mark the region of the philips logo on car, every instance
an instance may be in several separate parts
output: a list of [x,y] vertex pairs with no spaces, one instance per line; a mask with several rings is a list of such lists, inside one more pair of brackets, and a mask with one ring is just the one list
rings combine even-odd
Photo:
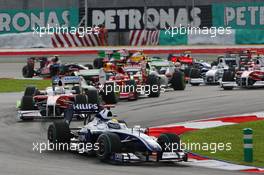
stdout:
[[98,104],[76,104],[72,106],[74,107],[72,108],[76,111],[79,111],[77,110],[81,111],[85,110],[94,111],[98,110],[99,108]]

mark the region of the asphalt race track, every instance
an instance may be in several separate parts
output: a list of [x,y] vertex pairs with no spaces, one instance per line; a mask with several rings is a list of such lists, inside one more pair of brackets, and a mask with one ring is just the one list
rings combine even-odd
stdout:
[[[65,175],[80,174],[103,175],[107,174],[111,175],[138,174],[152,175],[155,174],[170,175],[174,174],[187,175],[195,174],[198,175],[208,175],[214,174],[219,175],[234,174],[246,174],[237,172],[194,167],[184,163],[171,164],[161,163],[150,163],[126,165],[112,165],[99,162],[96,158],[72,153],[58,152],[51,152],[47,151],[41,154],[33,150],[33,142],[47,141],[46,136],[46,130],[51,121],[17,122],[15,108],[16,100],[22,96],[22,93],[12,93],[8,94],[0,94],[0,163],[0,174],[17,174],[21,175],[36,174],[43,174],[56,175],[61,174]],[[161,94],[161,98],[143,98],[137,101],[127,102],[120,102],[113,111],[118,115],[120,119],[125,119],[130,126],[141,124],[142,127],[147,127],[186,121],[190,120],[205,119],[220,116],[254,112],[263,111],[263,100],[264,96],[263,89],[223,91],[218,86],[204,86],[194,87],[188,86],[185,91],[171,91]],[[5,63],[15,69],[2,69],[3,63],[0,63],[0,78],[5,74],[13,73],[13,75],[22,75],[19,68],[22,63]],[[74,126],[82,123],[74,122]]]

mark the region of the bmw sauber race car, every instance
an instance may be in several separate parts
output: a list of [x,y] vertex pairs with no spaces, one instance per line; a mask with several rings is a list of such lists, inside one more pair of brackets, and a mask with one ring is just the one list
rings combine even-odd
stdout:
[[65,117],[65,121],[55,122],[49,126],[47,134],[49,143],[52,143],[54,149],[59,150],[76,151],[80,153],[88,153],[88,155],[95,154],[101,161],[126,163],[124,162],[154,161],[187,161],[188,157],[186,152],[180,150],[176,145],[180,143],[180,138],[174,134],[162,134],[157,138],[147,135],[148,131],[149,130],[140,128],[140,126],[136,126],[132,128],[128,128],[125,122],[113,118],[112,112],[108,109],[103,109],[93,117],[86,118],[85,122],[85,126],[78,128],[70,128],[69,126],[72,116],[71,108],[69,109]]
[[[31,120],[39,118],[59,118],[63,117],[64,111],[72,105],[93,103],[94,104],[99,104],[98,93],[97,89],[92,86],[81,86],[81,77],[75,76],[66,76],[64,77],[58,77],[53,79],[52,83],[52,87],[47,87],[45,91],[41,91],[34,87],[27,87],[21,100],[22,101],[18,101],[17,107],[18,107],[17,117],[21,120]],[[75,115],[78,118],[83,116],[80,115]]]
[[236,55],[228,55],[226,56],[219,56],[217,61],[217,65],[213,66],[212,69],[211,69],[205,73],[205,84],[219,84],[223,76],[224,70],[231,69],[235,69],[239,64],[239,57]]

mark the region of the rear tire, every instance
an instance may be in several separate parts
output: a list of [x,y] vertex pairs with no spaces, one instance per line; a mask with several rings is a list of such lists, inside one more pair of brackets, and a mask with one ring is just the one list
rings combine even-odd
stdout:
[[88,103],[93,104],[100,104],[100,102],[99,97],[97,89],[93,88],[95,89],[89,89],[85,92],[88,97]]
[[[234,82],[235,81],[234,78],[234,73],[230,70],[225,70],[223,74],[222,81],[225,82]],[[234,87],[232,86],[226,86],[228,87],[223,87],[224,90],[233,90]]]
[[95,69],[99,69],[103,67],[103,59],[101,58],[96,58],[93,62],[93,66]]
[[113,153],[117,153],[121,152],[121,141],[118,135],[114,133],[103,133],[98,137],[97,141],[99,148],[100,149],[96,150],[96,155],[101,161],[105,161],[110,160],[111,156]]
[[227,70],[225,71],[224,71],[222,79],[223,82],[229,82],[232,81],[230,82],[235,81],[234,78],[234,73],[232,71],[228,70]]
[[[148,85],[146,89],[149,93],[149,95],[147,96],[152,97],[159,97],[160,95],[160,82],[159,78],[155,75],[152,74],[148,76],[146,83]],[[155,86],[157,86],[156,91],[153,91],[153,90]]]
[[174,90],[184,90],[186,86],[186,83],[184,77],[184,73],[180,71],[175,71],[172,77],[171,81],[171,85]]
[[34,75],[34,69],[31,67],[27,65],[25,65],[22,69],[22,74],[24,78],[32,78]]
[[80,94],[79,94],[75,96],[75,104],[87,104],[88,103],[88,99],[86,95]]
[[[193,79],[200,78],[201,78],[201,71],[200,70],[196,68],[192,68],[190,71],[190,79],[195,78]],[[201,84],[199,83],[189,83],[193,86],[198,86]]]

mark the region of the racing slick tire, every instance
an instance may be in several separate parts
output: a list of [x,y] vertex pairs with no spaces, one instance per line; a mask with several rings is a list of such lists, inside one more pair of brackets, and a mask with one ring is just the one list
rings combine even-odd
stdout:
[[31,66],[25,65],[22,69],[22,74],[24,78],[32,78],[34,75],[34,70]]
[[[233,72],[230,70],[225,70],[223,74],[222,81],[225,82],[231,82],[235,81],[234,78],[234,72]],[[226,90],[233,90],[234,87],[232,86],[223,86],[223,89]]]
[[55,122],[49,126],[47,133],[48,141],[51,143],[53,143],[53,147],[49,149],[51,149],[61,151],[65,151],[69,150],[70,144],[71,134],[69,126],[66,122]]
[[157,161],[158,160],[162,159],[162,153],[165,152],[171,152],[180,151],[181,147],[180,149],[180,137],[178,135],[171,133],[165,133],[161,134],[159,137],[158,136],[157,143],[161,146],[162,150],[163,151],[158,153],[158,157]]
[[29,110],[34,110],[34,100],[32,96],[23,96],[21,102],[21,107],[20,107],[22,111]]
[[[152,97],[159,97],[160,95],[160,82],[159,77],[155,76],[157,75],[151,74],[150,74],[147,79],[146,81],[146,85],[149,85],[147,86],[146,87],[146,91],[149,91],[149,95],[147,96]],[[158,86],[158,88],[155,88],[156,89],[158,90],[156,91],[152,91],[154,90],[154,85],[155,86]]]
[[[195,78],[201,78],[201,71],[200,70],[196,68],[192,68],[190,71],[190,79]],[[201,84],[199,83],[191,83],[191,82],[189,83],[193,86],[198,86]]]
[[96,143],[98,143],[98,147],[99,147],[96,151],[96,156],[102,161],[106,161],[110,160],[111,155],[114,153],[120,153],[121,151],[121,141],[118,135],[114,133],[102,133],[98,138]]
[[24,96],[34,96],[35,95],[37,91],[36,87],[32,86],[29,86],[28,88],[27,86],[24,92]]
[[[35,109],[34,104],[34,100],[32,96],[23,96],[21,100],[20,109],[22,111],[33,110]],[[29,121],[34,120],[34,117],[25,117],[27,118],[22,117],[20,118],[24,121]]]
[[75,96],[75,104],[87,104],[88,103],[88,99],[86,95],[80,94],[79,94]]
[[171,81],[171,85],[174,90],[184,90],[186,86],[186,83],[184,77],[184,73],[180,71],[175,71],[173,74]]
[[[110,83],[106,83],[103,88],[103,92],[101,92],[102,100],[107,104],[115,104],[118,102],[118,98],[117,95],[114,90],[114,84]],[[111,86],[111,91],[109,92],[107,88],[110,88]]]
[[94,68],[92,64],[85,64],[84,66],[88,68],[89,69],[93,69]]
[[99,95],[97,89],[88,89],[86,92],[87,97],[88,95],[88,102],[92,104],[100,104]]
[[103,67],[103,59],[101,58],[96,58],[93,62],[93,66],[95,69],[99,69]]

